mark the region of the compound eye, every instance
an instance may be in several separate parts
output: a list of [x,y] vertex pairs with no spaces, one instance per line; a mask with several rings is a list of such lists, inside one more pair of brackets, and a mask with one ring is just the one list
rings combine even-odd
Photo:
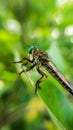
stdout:
[[32,54],[32,50],[35,48],[38,48],[36,46],[32,46],[28,48],[29,54]]

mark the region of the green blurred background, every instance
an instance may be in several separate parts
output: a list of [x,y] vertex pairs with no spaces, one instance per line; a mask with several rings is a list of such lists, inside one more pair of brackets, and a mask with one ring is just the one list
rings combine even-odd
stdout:
[[[18,1],[12,0],[0,0],[0,130],[52,130],[56,130],[60,129],[56,126],[56,124],[51,118],[44,104],[40,99],[34,92],[34,90],[27,77],[23,76],[19,77],[17,73],[21,70],[21,66],[12,64],[12,61],[18,61],[20,58],[25,56],[28,57],[28,47],[34,45],[38,46],[39,48],[44,50],[48,52],[52,60],[56,65],[59,70],[66,76],[69,81],[73,84],[73,1],[71,0],[16,0]],[[70,104],[73,109],[73,97],[60,86],[60,88],[63,94],[65,94],[67,99],[69,100]],[[48,82],[48,88],[49,90],[50,81],[51,83],[55,90],[57,84],[50,76],[50,80]],[[47,85],[47,81],[44,81],[46,85]],[[55,109],[60,113],[60,108],[59,110]],[[52,96],[52,92],[51,90],[51,94],[50,99]],[[72,125],[72,122],[68,123]],[[31,74],[31,70],[30,72],[30,76]],[[58,94],[57,97],[58,99]],[[68,120],[68,115],[67,118]],[[73,116],[72,119],[73,121]],[[70,130],[72,129],[67,129]]]

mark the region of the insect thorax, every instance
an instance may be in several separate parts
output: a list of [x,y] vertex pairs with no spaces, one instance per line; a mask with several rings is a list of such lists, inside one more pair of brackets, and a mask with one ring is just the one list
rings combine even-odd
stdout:
[[49,57],[47,53],[43,51],[38,49],[39,50],[33,51],[32,56],[33,54],[33,58],[37,63],[38,61],[43,62],[48,62],[49,61]]

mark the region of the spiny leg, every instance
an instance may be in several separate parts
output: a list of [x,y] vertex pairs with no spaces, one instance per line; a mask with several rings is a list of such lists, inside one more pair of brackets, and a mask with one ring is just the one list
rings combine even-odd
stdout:
[[40,66],[36,66],[37,71],[43,76],[41,78],[37,80],[36,84],[35,93],[36,93],[38,88],[40,88],[39,84],[44,80],[46,80],[44,79],[48,77],[47,76],[40,68]]

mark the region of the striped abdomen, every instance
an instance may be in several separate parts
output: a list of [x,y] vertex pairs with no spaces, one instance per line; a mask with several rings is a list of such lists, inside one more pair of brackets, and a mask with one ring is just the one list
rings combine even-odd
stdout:
[[73,95],[73,90],[70,84],[65,78],[57,69],[54,64],[50,61],[49,62],[45,63],[47,62],[43,63],[43,64],[46,68],[49,73],[60,83],[63,87]]

